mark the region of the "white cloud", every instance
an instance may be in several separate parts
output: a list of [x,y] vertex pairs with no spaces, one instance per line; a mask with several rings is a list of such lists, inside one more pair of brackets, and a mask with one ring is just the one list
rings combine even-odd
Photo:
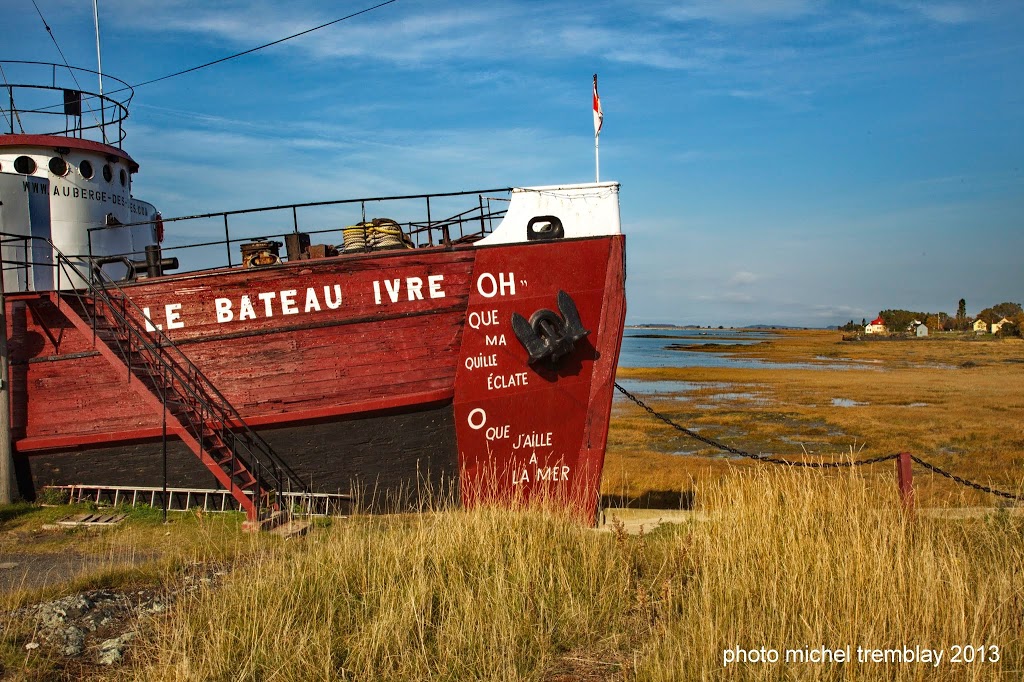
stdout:
[[976,7],[961,3],[951,3],[919,2],[908,7],[917,12],[922,16],[933,22],[944,24],[961,24],[974,20],[976,16]]
[[756,282],[760,279],[759,276],[751,272],[745,271],[738,271],[731,276],[727,283],[728,286],[747,286]]
[[722,22],[745,22],[769,19],[790,19],[804,16],[816,11],[823,3],[812,0],[691,0],[687,2],[678,3],[662,12],[665,17],[678,21],[706,20]]

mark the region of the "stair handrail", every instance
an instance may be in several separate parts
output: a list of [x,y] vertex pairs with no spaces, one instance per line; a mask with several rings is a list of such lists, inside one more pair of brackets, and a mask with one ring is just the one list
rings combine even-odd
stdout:
[[[76,287],[65,293],[60,291],[60,276],[62,271],[71,283],[75,281],[72,275],[85,283],[89,292],[102,301],[114,316],[114,321],[142,346],[159,364],[170,372],[172,378],[206,410],[197,424],[189,423],[197,432],[199,439],[203,439],[202,430],[207,425],[206,414],[223,425],[223,432],[231,447],[233,457],[238,453],[235,444],[241,443],[255,461],[255,468],[243,460],[257,478],[257,486],[261,488],[264,468],[275,480],[277,492],[285,492],[285,483],[305,493],[306,487],[302,480],[273,449],[270,444],[249,426],[230,402],[202,372],[161,329],[144,330],[123,310],[114,305],[106,286],[113,286],[122,304],[127,303],[138,315],[139,319],[148,320],[147,316],[119,285],[96,265],[96,259],[88,256],[67,256],[46,237],[0,233],[4,236],[27,241],[41,241],[52,248],[58,264],[56,294],[71,293],[81,305],[83,311],[88,312],[83,296]],[[73,258],[86,262],[91,266],[89,275],[84,275]],[[262,452],[272,466],[267,468],[254,448]],[[240,440],[234,429],[240,429],[246,438]],[[129,342],[128,351],[129,372],[131,346]],[[96,318],[94,313],[92,321],[94,335]],[[150,337],[156,337],[160,343],[153,343]]]
[[[113,306],[108,287],[113,287],[121,303],[127,303],[140,320],[148,320],[144,312],[127,294],[122,287],[100,268],[93,268],[97,281],[90,279],[90,291],[100,296],[114,314],[115,319],[137,338],[148,351],[156,357],[167,360],[174,369],[185,374],[184,378],[175,376],[183,388],[211,408],[211,416],[224,424],[233,439],[239,436],[231,428],[240,429],[250,443],[245,445],[254,444],[274,465],[282,470],[290,483],[301,490],[305,489],[301,479],[276,453],[270,445],[250,427],[230,402],[213,383],[161,329],[145,330],[123,310]],[[198,383],[202,393],[195,390],[188,380],[189,376]],[[159,338],[160,344],[152,343],[147,335]]]
[[[231,449],[233,457],[239,454],[241,445],[255,463],[242,461],[258,479],[257,484],[263,487],[265,460],[269,460],[269,473],[278,492],[287,492],[293,487],[304,492],[305,486],[297,474],[280,458],[269,444],[247,424],[231,403],[173,341],[159,328],[145,331],[127,312],[115,305],[108,287],[112,287],[120,303],[131,307],[140,319],[148,319],[140,308],[117,283],[100,268],[93,267],[94,279],[90,279],[90,292],[103,302],[111,312],[118,327],[130,334],[155,359],[170,370],[172,377],[182,389],[194,399],[204,411],[197,421],[190,418],[189,422],[199,439],[203,439],[202,430],[207,424],[206,414],[222,427],[221,437]],[[152,343],[150,336],[159,338],[160,343]]]

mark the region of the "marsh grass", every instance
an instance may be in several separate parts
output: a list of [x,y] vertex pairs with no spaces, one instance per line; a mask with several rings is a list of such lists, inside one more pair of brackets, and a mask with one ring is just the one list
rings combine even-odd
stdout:
[[[806,454],[821,458],[872,457],[906,450],[957,474],[1011,492],[1024,492],[1024,439],[1015,423],[1024,411],[1024,343],[1018,339],[994,340],[928,339],[899,341],[846,343],[837,332],[809,331],[783,333],[778,340],[735,349],[735,354],[769,361],[828,364],[843,361],[848,369],[743,369],[731,367],[621,369],[619,378],[697,382],[699,390],[676,397],[658,396],[651,400],[652,406],[684,425],[746,451],[798,457]],[[603,487],[605,493],[639,496],[650,490],[688,489],[691,481],[716,480],[743,463],[725,461],[717,451],[687,438],[651,418],[630,403],[620,402],[614,408]],[[920,500],[927,505],[950,504],[994,505],[1000,500],[962,488],[921,470],[914,476]],[[708,400],[710,394],[734,392],[755,393],[759,400]],[[835,407],[831,401],[837,397],[857,402],[855,407]],[[694,455],[674,455],[683,450]]]
[[[722,481],[701,485],[696,496],[702,520],[638,536],[596,532],[549,508],[514,512],[490,507],[339,521],[299,542],[278,544],[234,569],[224,584],[205,589],[150,625],[150,634],[135,652],[133,679],[389,680],[714,679],[908,680],[1015,679],[1022,669],[1020,624],[1024,614],[1024,536],[1020,519],[1003,514],[981,520],[955,521],[909,517],[898,503],[893,486],[855,472],[840,476],[761,468],[734,471]],[[1000,662],[935,668],[913,664],[723,666],[722,650],[731,647],[947,647],[955,643],[1000,646]]]

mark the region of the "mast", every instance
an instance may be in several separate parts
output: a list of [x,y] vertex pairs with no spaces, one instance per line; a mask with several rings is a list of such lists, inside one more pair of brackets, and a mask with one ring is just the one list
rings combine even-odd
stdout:
[[105,127],[105,109],[103,95],[102,63],[101,56],[101,52],[100,33],[98,15],[98,0],[93,0],[94,12],[94,21],[96,40],[97,62],[97,70],[99,82],[99,88],[101,115],[101,126],[100,126],[103,143],[107,142]]

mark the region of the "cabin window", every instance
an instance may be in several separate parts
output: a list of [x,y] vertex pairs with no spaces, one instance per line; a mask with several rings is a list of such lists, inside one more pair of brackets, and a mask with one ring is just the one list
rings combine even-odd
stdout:
[[126,186],[127,180],[127,174],[125,170],[121,169],[119,173],[119,177],[120,183],[122,187]]
[[34,173],[37,167],[36,162],[31,157],[25,156],[18,156],[14,162],[14,168],[17,173],[26,174],[30,174]]
[[91,162],[87,160],[82,160],[79,165],[79,170],[82,177],[88,180],[93,178],[94,174],[94,170]]
[[106,182],[111,182],[113,175],[112,170],[109,164],[104,164],[103,169],[103,177]]
[[67,162],[63,159],[59,157],[52,157],[49,161],[48,166],[51,173],[57,176],[65,176],[68,172],[69,168]]

